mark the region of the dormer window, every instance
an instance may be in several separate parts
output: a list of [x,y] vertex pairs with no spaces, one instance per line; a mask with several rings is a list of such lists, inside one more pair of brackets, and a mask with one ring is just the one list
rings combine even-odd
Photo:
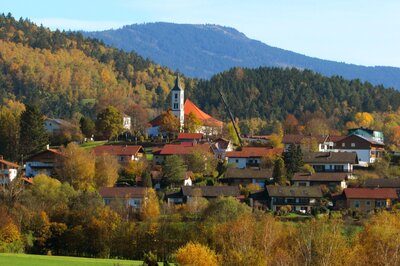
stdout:
[[178,98],[178,94],[176,92],[174,96],[175,96],[175,100],[176,99]]

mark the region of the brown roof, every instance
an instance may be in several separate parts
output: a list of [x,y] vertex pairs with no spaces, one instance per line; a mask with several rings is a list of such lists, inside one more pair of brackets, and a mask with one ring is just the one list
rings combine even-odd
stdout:
[[398,197],[395,189],[391,188],[346,188],[348,189],[344,189],[344,194],[347,199],[395,199]]
[[159,153],[161,155],[188,155],[192,153],[195,149],[200,149],[204,151],[211,151],[211,147],[209,143],[201,144],[192,143],[188,142],[190,143],[171,144],[167,144],[163,147]]
[[8,166],[9,167],[14,168],[18,168],[19,166],[18,164],[4,160],[5,159],[0,159],[0,164],[3,164]]
[[347,173],[339,172],[340,173],[334,172],[319,172],[317,173],[312,173],[314,174],[306,173],[295,173],[292,179],[292,181],[325,181],[330,182],[328,181],[335,182],[340,182],[344,180],[347,180],[348,175]]
[[138,146],[134,145],[135,146],[127,145],[106,145],[102,146],[98,146],[93,149],[95,154],[98,155],[105,153],[113,155],[127,155],[127,156],[131,155],[135,155],[140,152],[144,152],[142,146]]
[[283,150],[284,149],[279,148],[275,148],[255,147],[243,147],[242,150],[233,151],[229,152],[226,153],[226,157],[231,158],[242,158],[257,157],[272,156],[280,154],[282,154]]
[[400,188],[400,178],[387,179],[381,178],[379,179],[369,179],[365,180],[364,185],[365,187],[370,188]]
[[356,153],[354,152],[312,152],[308,153],[303,154],[303,162],[306,163],[345,163],[358,164],[358,158]]
[[186,139],[193,140],[201,139],[205,136],[201,133],[179,133],[178,136],[178,140],[182,139]]
[[272,177],[272,170],[270,169],[255,169],[247,168],[243,169],[233,168],[228,168],[225,175],[224,179],[232,179],[236,178],[240,179],[247,178],[263,179],[267,179]]
[[144,198],[147,192],[147,188],[145,187],[103,187],[99,189],[99,194],[104,198],[124,198],[129,197],[134,198],[132,197],[139,198]]
[[191,196],[195,195],[195,189],[200,189],[202,197],[227,197],[231,196],[233,197],[237,197],[240,195],[240,191],[239,186],[181,186],[181,191],[184,196]]
[[271,197],[287,197],[308,198],[322,198],[322,192],[320,187],[318,186],[310,186],[306,187],[302,186],[297,187],[295,186],[280,186],[268,185],[270,186],[266,186],[268,194]]
[[63,155],[58,149],[54,149],[50,148],[45,150],[44,150],[32,155],[28,157],[25,161],[29,161],[33,160],[36,156],[46,153],[48,153],[52,155],[53,156],[59,155],[63,156]]

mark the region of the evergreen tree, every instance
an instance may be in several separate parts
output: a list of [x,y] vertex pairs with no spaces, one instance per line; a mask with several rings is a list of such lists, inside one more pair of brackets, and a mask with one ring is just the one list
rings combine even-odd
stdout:
[[285,165],[283,159],[279,156],[277,157],[276,158],[274,164],[273,172],[272,176],[273,176],[274,183],[281,185],[285,185],[286,181],[285,172]]
[[143,174],[143,184],[145,187],[152,188],[153,186],[151,176],[149,172],[147,171],[146,170]]
[[288,151],[284,153],[284,160],[286,168],[287,177],[290,179],[293,177],[293,174],[300,171],[302,166],[303,166],[302,155],[301,147],[298,145],[290,144]]
[[93,137],[91,136],[95,134],[95,124],[92,119],[91,119],[88,117],[82,117],[80,120],[80,128],[85,137]]
[[44,127],[44,119],[42,114],[36,106],[27,105],[26,110],[22,113],[20,123],[20,142],[19,150],[20,154],[26,156],[35,152],[45,149],[45,147],[48,143],[49,139],[48,135]]

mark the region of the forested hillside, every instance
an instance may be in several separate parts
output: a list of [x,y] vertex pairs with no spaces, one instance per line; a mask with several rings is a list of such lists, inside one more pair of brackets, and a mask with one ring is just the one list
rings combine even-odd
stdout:
[[25,19],[16,20],[10,15],[0,15],[0,99],[9,98],[40,106],[43,113],[49,116],[71,118],[77,111],[91,116],[100,108],[109,105],[116,106],[123,111],[133,105],[138,105],[150,111],[162,105],[174,81],[174,72],[144,59],[133,52],[127,53],[117,49],[107,47],[99,41],[85,38],[79,33],[68,33],[57,31],[52,31],[42,26],[38,26]]
[[96,32],[83,32],[85,36],[94,37],[102,40],[107,44],[129,51],[135,51],[141,55],[173,69],[178,69],[190,77],[209,78],[215,74],[229,69],[233,67],[258,67],[262,66],[271,67],[294,67],[300,69],[310,69],[325,76],[340,75],[347,79],[359,79],[363,81],[368,81],[376,85],[382,84],[387,87],[394,87],[400,90],[400,68],[380,66],[370,67],[319,59],[271,46],[256,40],[251,39],[234,28],[208,24],[202,25],[165,23],[160,22],[128,25],[119,29]]
[[212,114],[221,113],[223,118],[227,116],[216,89],[222,90],[234,115],[242,119],[257,117],[269,120],[284,120],[287,114],[293,114],[300,119],[310,113],[318,113],[328,118],[335,118],[339,124],[343,124],[352,117],[356,112],[363,111],[367,112],[395,110],[400,106],[400,92],[393,89],[386,89],[381,86],[374,86],[369,83],[363,83],[358,80],[349,81],[337,76],[329,78],[308,70],[303,71],[295,69],[265,68],[249,69],[235,68],[216,75],[210,80],[203,80],[199,81],[195,90],[187,90],[187,95],[195,99],[199,105]]

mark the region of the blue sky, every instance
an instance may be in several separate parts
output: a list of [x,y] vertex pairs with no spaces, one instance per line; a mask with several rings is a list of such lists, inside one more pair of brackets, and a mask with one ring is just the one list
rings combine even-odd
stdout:
[[98,0],[94,1],[82,0],[46,0],[40,1],[0,0],[0,12],[6,13],[10,12],[16,17],[26,17],[37,23],[41,23],[51,28],[67,29],[100,30],[119,27],[127,24],[164,21],[166,22],[202,24],[207,23],[234,27],[251,38],[259,40],[270,45],[319,58],[364,65],[383,65],[400,67],[400,1],[396,0],[254,0],[135,0]]

